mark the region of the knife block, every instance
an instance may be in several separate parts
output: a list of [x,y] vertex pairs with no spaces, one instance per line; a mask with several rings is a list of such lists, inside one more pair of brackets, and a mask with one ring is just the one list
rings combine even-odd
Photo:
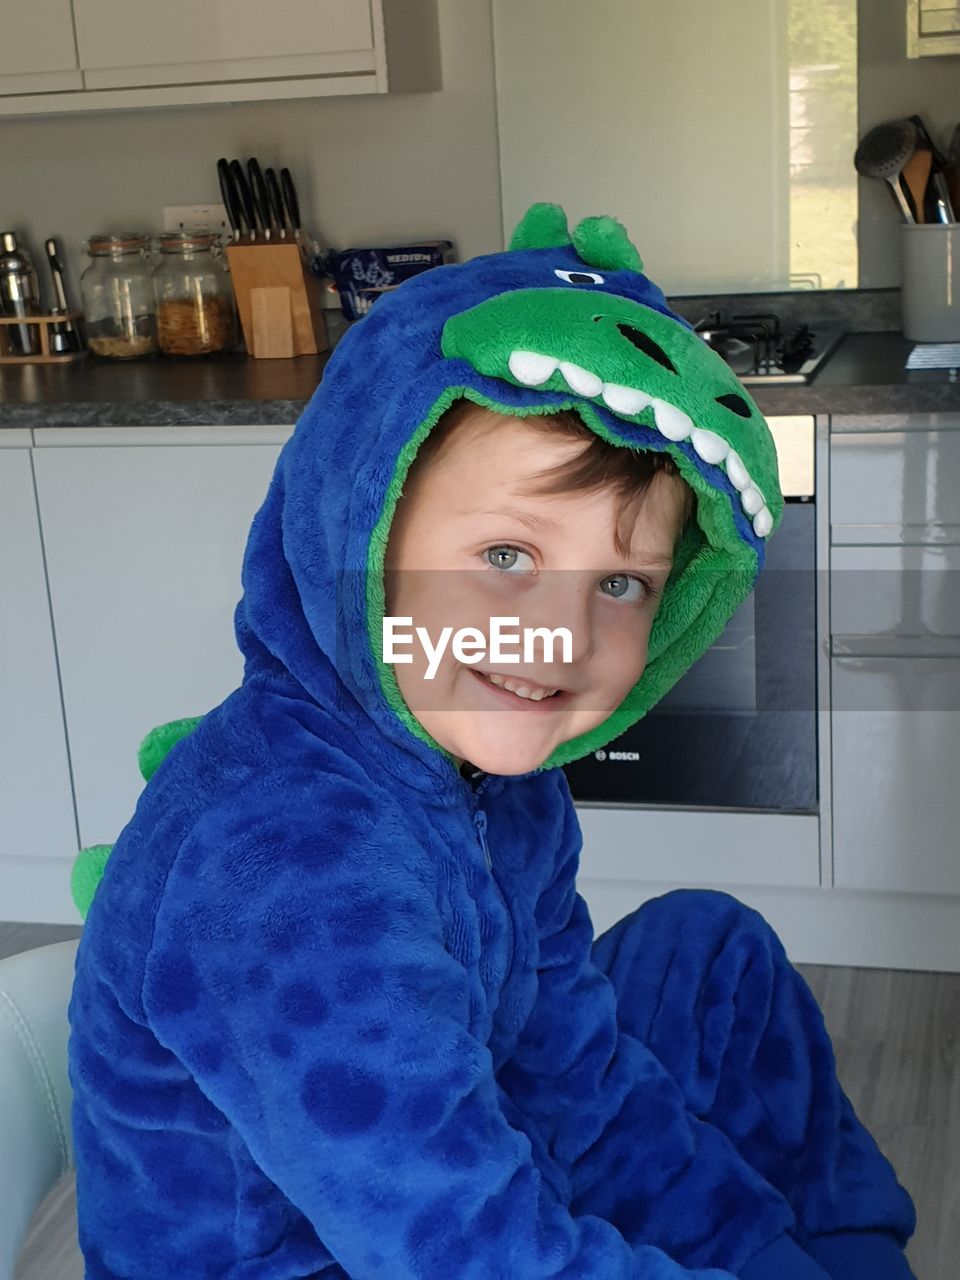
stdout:
[[300,244],[293,242],[279,243],[228,244],[226,250],[243,336],[248,353],[255,358],[287,358],[326,351],[329,347],[321,301],[320,282],[307,269]]

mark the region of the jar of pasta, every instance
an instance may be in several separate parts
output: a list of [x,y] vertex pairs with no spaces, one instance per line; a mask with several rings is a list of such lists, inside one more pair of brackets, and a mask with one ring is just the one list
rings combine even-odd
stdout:
[[160,261],[152,276],[157,310],[157,335],[161,352],[168,356],[200,356],[229,350],[236,344],[237,336],[234,301],[230,278],[220,251],[220,238],[216,233],[203,231],[180,231],[161,234],[156,240]]
[[89,349],[96,355],[113,359],[126,359],[155,354],[157,347],[154,292],[151,279],[150,236],[138,233],[104,234],[89,237],[85,247],[92,261],[80,277]]

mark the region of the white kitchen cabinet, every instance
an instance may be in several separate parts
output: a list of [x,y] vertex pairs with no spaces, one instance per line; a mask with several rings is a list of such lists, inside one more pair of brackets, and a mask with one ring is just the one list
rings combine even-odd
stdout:
[[[4,431],[0,446],[0,856],[21,870],[25,860],[73,858],[78,848],[55,649],[44,570],[44,562],[29,447],[12,447],[14,434],[21,434],[29,444],[29,434]],[[0,919],[8,919],[9,888],[0,881]]]
[[830,443],[831,541],[836,544],[867,544],[932,543],[948,540],[960,525],[960,414],[936,416],[908,415],[895,419],[887,430],[838,430],[835,423]]
[[960,657],[960,528],[954,542],[894,545],[833,545],[830,558],[830,589],[832,649],[834,655],[855,654],[874,656]]
[[42,93],[82,88],[70,0],[33,0],[28,4],[8,4],[4,6],[0,26],[0,93]]
[[956,658],[836,656],[832,662],[832,703],[834,882],[836,888],[960,895],[960,789],[957,784],[960,759],[960,641]]
[[[78,84],[49,86],[42,95],[17,79],[0,79],[0,114],[174,105],[214,102],[423,90],[440,88],[437,0],[280,0],[260,6],[237,0],[198,5],[189,0],[171,0],[160,6],[149,0],[72,0],[72,17],[68,0],[55,0],[68,8],[54,20],[58,37],[66,30],[73,48],[75,23]],[[60,87],[74,89],[72,93],[51,92]]]
[[238,438],[256,438],[257,428],[223,432],[229,443],[201,443],[210,430],[191,426],[173,437],[171,428],[37,431],[34,455],[53,616],[60,654],[63,696],[81,845],[112,842],[132,815],[143,782],[137,767],[137,749],[146,732],[162,722],[206,713],[242,681],[242,659],[233,634],[233,612],[241,594],[240,571],[249,525],[265,496],[284,428],[272,429],[273,443],[237,443]]
[[907,0],[907,53],[910,58],[960,53],[960,2],[956,0]]
[[835,888],[960,896],[960,790],[957,786],[960,730],[960,417],[947,414],[928,417],[910,415],[890,421],[888,430],[862,430],[863,420],[847,422],[830,440],[831,512],[830,584],[832,805],[834,882]]
[[[268,65],[268,60],[350,53],[372,55],[374,43],[369,3],[352,0],[273,0],[270,4],[252,5],[246,0],[219,0],[218,4],[197,5],[194,0],[166,0],[161,6],[150,0],[73,0],[81,64],[91,87],[148,83],[147,74],[162,75],[174,67],[177,78],[234,79],[230,64],[252,62]],[[216,63],[221,74],[213,75],[191,72],[192,67]],[[273,74],[283,74],[281,61],[271,67]]]

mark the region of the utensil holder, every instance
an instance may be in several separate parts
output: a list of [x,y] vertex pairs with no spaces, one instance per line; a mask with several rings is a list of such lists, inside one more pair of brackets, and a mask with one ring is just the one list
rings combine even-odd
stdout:
[[[87,353],[84,349],[59,353],[51,351],[50,337],[51,329],[68,321],[72,322],[76,331],[82,318],[82,311],[72,311],[55,315],[0,316],[0,364],[53,363],[68,363],[84,358]],[[22,354],[14,350],[11,328],[25,326],[38,332],[40,351],[30,354]]]
[[923,342],[960,342],[960,224],[929,223],[916,225],[905,224],[901,225],[902,269],[901,293],[903,334],[909,340]]
[[309,272],[300,245],[296,242],[251,244],[229,243],[226,250],[243,336],[248,353],[255,358],[287,358],[326,351],[329,347],[321,301],[320,281]]

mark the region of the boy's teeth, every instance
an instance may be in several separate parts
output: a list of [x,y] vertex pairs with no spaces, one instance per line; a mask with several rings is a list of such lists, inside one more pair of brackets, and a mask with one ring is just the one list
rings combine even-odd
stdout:
[[527,686],[495,673],[486,673],[487,678],[493,683],[504,688],[522,698],[538,701],[557,692],[556,689],[535,690],[531,691]]

